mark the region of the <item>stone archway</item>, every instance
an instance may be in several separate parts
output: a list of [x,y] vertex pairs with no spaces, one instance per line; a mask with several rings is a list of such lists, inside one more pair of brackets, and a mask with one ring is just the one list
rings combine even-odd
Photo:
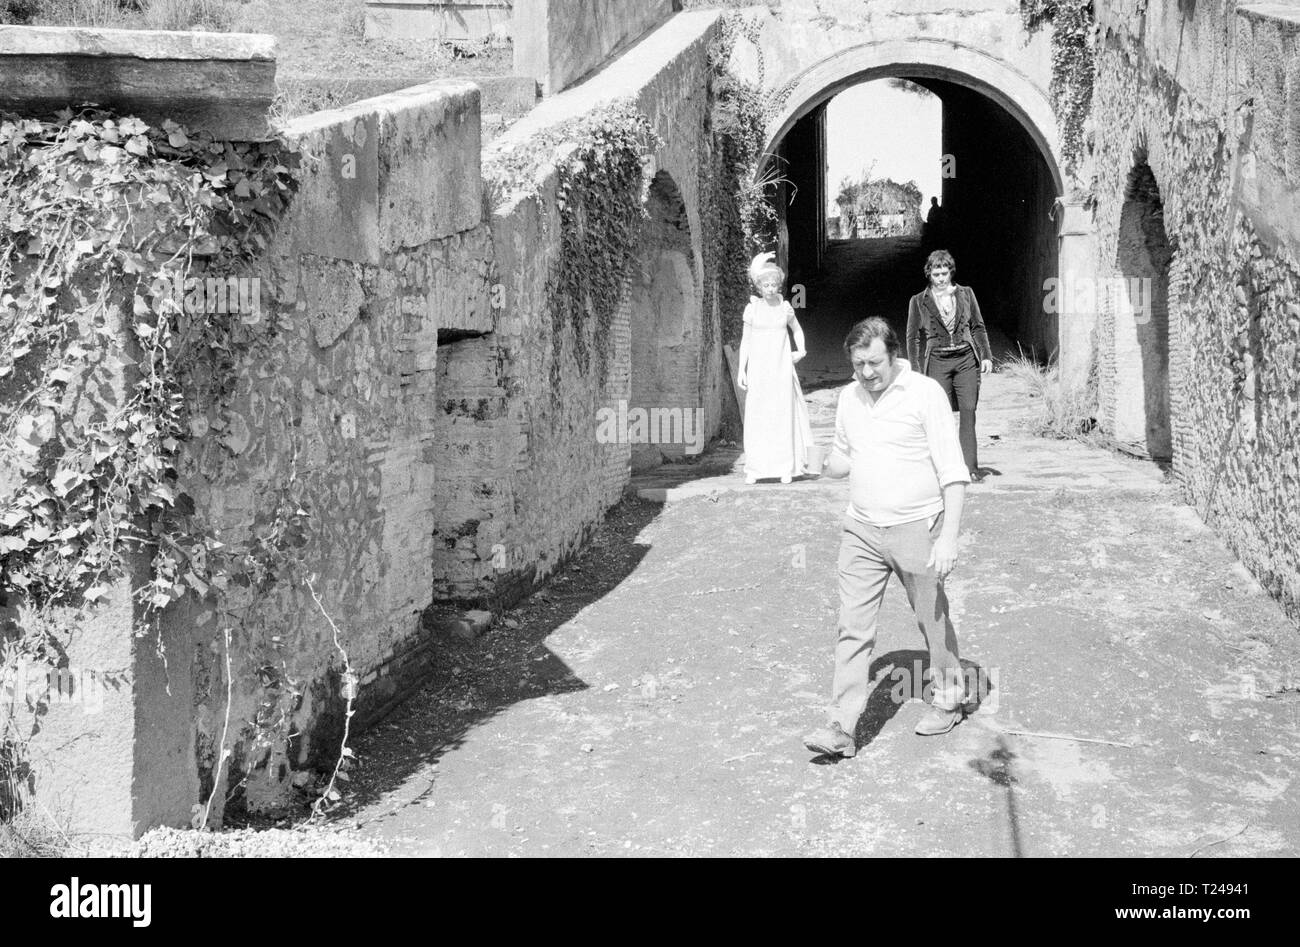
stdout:
[[873,79],[904,76],[936,79],[964,86],[987,97],[1015,119],[1038,146],[1049,167],[1058,195],[1067,191],[1054,116],[1047,95],[1020,70],[976,48],[948,40],[919,38],[864,43],[838,52],[787,80],[780,95],[782,103],[769,123],[765,152],[769,154],[795,123],[846,88]]
[[1113,359],[1113,379],[1106,392],[1110,427],[1117,440],[1143,447],[1155,460],[1171,460],[1173,455],[1170,397],[1169,275],[1173,254],[1165,229],[1160,188],[1144,155],[1139,155],[1126,183],[1117,236],[1116,270],[1120,279],[1111,294],[1113,309],[1104,328]]
[[[995,351],[1032,354],[1043,361],[1057,355],[1064,363],[1088,343],[1071,325],[1066,333],[1048,302],[1048,285],[1062,277],[1063,264],[1088,258],[1092,228],[1063,227],[1067,215],[1059,211],[1069,189],[1054,116],[1046,91],[1015,65],[985,51],[950,39],[914,38],[863,43],[837,52],[791,76],[780,88],[776,113],[768,124],[765,154],[779,165],[793,195],[813,193],[813,201],[786,200],[785,186],[777,192],[782,215],[780,257],[794,281],[822,282],[823,298],[845,296],[845,287],[820,278],[831,271],[850,274],[838,282],[876,288],[894,282],[893,273],[921,271],[913,249],[858,259],[826,243],[825,196],[817,177],[825,166],[826,105],[833,97],[855,85],[890,78],[906,79],[938,96],[943,104],[942,132],[945,167],[942,196],[946,235],[943,244],[958,260],[959,279],[975,288],[991,330],[996,328]],[[866,303],[893,320],[906,312],[906,296],[896,287],[866,296]],[[818,327],[827,337],[842,328]],[[924,285],[920,277],[909,295]]]
[[[631,341],[631,393],[629,405],[632,468],[638,470],[699,452],[705,436],[705,413],[700,404],[701,306],[696,287],[690,225],[683,196],[670,173],[659,170],[650,185],[638,268],[633,273],[628,299]],[[645,419],[644,437],[636,436],[636,418]]]

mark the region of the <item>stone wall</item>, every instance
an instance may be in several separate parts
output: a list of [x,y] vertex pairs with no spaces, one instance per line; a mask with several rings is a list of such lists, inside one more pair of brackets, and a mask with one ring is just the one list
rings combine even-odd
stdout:
[[1300,180],[1300,10],[1280,3],[1239,6],[1236,24],[1236,88],[1241,99],[1229,104],[1246,106],[1235,123],[1243,139],[1237,195],[1243,212],[1250,218],[1254,226],[1269,242],[1285,246],[1293,253],[1300,253],[1300,203],[1296,202]]
[[482,218],[477,89],[468,83],[440,81],[290,122],[282,131],[302,160],[301,187],[262,262],[264,316],[279,328],[272,350],[256,364],[239,365],[231,420],[203,414],[182,475],[201,512],[222,541],[238,544],[270,528],[279,511],[305,511],[305,545],[296,552],[315,579],[308,584],[280,582],[257,594],[232,595],[222,614],[180,606],[170,618],[179,638],[189,629],[195,640],[179,653],[192,656],[194,723],[176,722],[177,733],[197,749],[199,777],[206,790],[226,714],[224,646],[217,629],[236,623],[231,717],[240,746],[230,766],[254,770],[245,789],[250,807],[274,807],[289,795],[289,766],[319,762],[337,749],[340,654],[366,679],[361,706],[391,697],[394,687],[379,670],[418,636],[433,587],[439,332],[491,330],[490,236]]
[[[630,398],[633,306],[630,292],[605,339],[592,340],[601,366],[580,367],[570,326],[557,337],[550,296],[562,246],[554,166],[542,171],[536,192],[483,213],[476,119],[477,91],[468,84],[433,83],[294,122],[285,131],[306,154],[307,179],[270,253],[269,282],[276,312],[287,320],[282,359],[249,371],[247,469],[226,462],[205,502],[213,505],[236,531],[290,477],[315,528],[304,556],[318,573],[319,607],[308,590],[292,589],[257,603],[255,623],[292,655],[281,662],[304,696],[291,721],[301,736],[288,746],[282,769],[274,749],[246,786],[248,802],[270,806],[286,796],[293,768],[316,762],[335,745],[340,712],[331,621],[344,631],[342,645],[361,677],[360,722],[373,718],[418,682],[422,668],[436,658],[436,619],[442,605],[498,605],[516,600],[578,549],[627,484],[631,445],[598,440],[598,410]],[[701,136],[669,135],[669,130],[703,126],[707,107],[704,43],[697,39],[670,53],[671,68],[639,78],[628,87],[670,143],[652,158],[683,175],[683,200],[693,198]],[[205,690],[197,693],[199,758],[219,735],[221,665],[211,648],[195,650]],[[696,345],[682,397],[717,423],[718,367],[704,368]],[[697,244],[686,227],[690,295],[704,279]],[[274,700],[254,691],[240,696],[237,719],[252,718]],[[698,305],[685,310],[694,337],[704,336]],[[550,127],[543,120],[521,136],[525,147]],[[362,187],[342,173],[350,161]]]
[[[228,413],[206,404],[190,404],[191,434],[177,470],[202,524],[230,548],[272,542],[288,523],[301,534],[292,551],[305,573],[227,590],[216,604],[185,598],[145,625],[129,601],[148,564],[136,564],[77,638],[71,666],[106,674],[111,686],[100,709],[51,708],[27,750],[37,768],[34,788],[43,805],[74,830],[129,837],[157,824],[184,825],[211,802],[210,825],[221,821],[228,790],[243,780],[242,795],[250,809],[280,807],[291,795],[292,768],[331,760],[341,731],[344,658],[362,681],[358,722],[396,696],[402,663],[423,652],[428,635],[420,620],[433,595],[439,333],[491,330],[491,238],[483,217],[477,88],[467,83],[443,81],[291,122],[282,132],[301,159],[300,188],[260,261],[239,277],[256,287],[240,317],[271,326],[268,346],[236,363]],[[234,750],[223,764],[222,744]]]
[[673,0],[515,0],[511,29],[514,40],[514,61],[516,74],[537,78],[547,95],[562,91],[603,63],[615,52],[635,41],[670,16],[674,8]]
[[376,39],[393,41],[430,40],[452,42],[478,42],[489,38],[508,39],[510,35],[511,17],[511,0],[365,0],[364,36],[368,40]]
[[230,139],[260,138],[268,134],[267,111],[275,94],[274,38],[255,34],[80,29],[71,27],[4,26],[0,27],[0,108],[27,114],[50,113],[71,103],[95,102],[107,108],[123,109],[155,124],[168,119]]
[[439,574],[437,590],[446,597],[462,601],[508,602],[549,574],[581,545],[590,530],[619,498],[627,476],[628,452],[597,444],[595,411],[611,397],[626,396],[627,363],[611,338],[594,356],[605,361],[605,369],[579,370],[571,337],[556,338],[549,306],[553,275],[561,252],[559,212],[555,202],[555,170],[544,178],[539,194],[497,210],[492,219],[494,250],[506,301],[492,336],[465,357],[466,370],[479,373],[477,383],[492,382],[495,398],[484,411],[473,413],[454,406],[463,442],[490,445],[491,455],[464,453],[447,457],[446,476],[464,483],[457,508],[444,510],[441,536],[458,535],[467,540]]
[[[550,303],[563,239],[554,163],[540,170],[536,190],[489,209],[483,193],[479,90],[469,82],[437,81],[291,121],[280,130],[301,159],[299,189],[261,258],[243,276],[258,288],[246,317],[272,328],[266,348],[236,364],[229,413],[198,403],[179,473],[201,522],[230,547],[291,539],[295,575],[225,591],[219,605],[188,598],[169,606],[151,628],[140,628],[127,598],[141,576],[127,576],[109,596],[75,660],[120,674],[129,684],[106,698],[104,714],[50,716],[33,752],[44,760],[37,787],[74,829],[135,836],[154,824],[185,824],[210,806],[209,824],[219,823],[230,790],[251,810],[273,810],[291,798],[295,770],[332,763],[344,721],[345,695],[357,686],[354,729],[377,718],[418,685],[437,653],[442,607],[511,603],[580,547],[628,482],[632,445],[598,438],[598,410],[631,398],[633,323],[641,316],[631,286],[640,273],[657,273],[666,249],[676,254],[678,336],[692,340],[674,373],[679,389],[658,394],[701,409],[709,439],[721,414],[717,313],[699,303],[717,282],[703,266],[699,185],[709,165],[707,47],[716,35],[716,14],[694,14],[649,43],[649,55],[616,69],[600,92],[635,101],[664,141],[646,160],[646,174],[675,182],[671,241],[650,242],[604,335],[583,325],[592,362],[578,363],[573,326],[555,321]],[[552,130],[591,105],[556,96],[551,114],[527,116],[510,134],[516,148],[556,147]]]
[[[692,251],[690,227],[680,190],[666,171],[657,173],[650,187],[640,263],[629,287],[630,355],[631,373],[630,410],[677,412],[682,424],[702,439],[705,433],[703,420],[696,426],[696,410],[701,408],[698,397],[702,322],[695,275],[696,260]],[[655,429],[656,442],[632,445],[633,466],[638,469],[699,452],[703,442],[686,443],[684,426],[682,439],[659,437],[666,432]],[[613,410],[620,408],[616,401],[608,406]]]
[[[633,397],[633,341],[650,314],[635,286],[659,271],[663,247],[653,241],[646,245],[606,339],[592,339],[602,365],[583,371],[576,358],[571,326],[554,335],[549,298],[561,251],[562,224],[555,201],[556,169],[544,162],[534,194],[512,197],[492,212],[493,255],[504,302],[491,337],[464,353],[471,385],[491,385],[492,404],[476,415],[469,399],[454,398],[464,440],[496,445],[490,484],[481,461],[467,453],[449,457],[443,476],[457,482],[456,510],[442,514],[438,595],[461,601],[507,601],[546,576],[577,548],[627,484],[633,444],[623,442],[603,443],[597,438],[601,408],[616,408]],[[556,128],[609,102],[630,97],[664,141],[649,162],[648,175],[675,182],[679,206],[673,249],[691,279],[687,287],[678,282],[679,303],[697,324],[682,327],[695,341],[662,346],[682,357],[671,366],[655,369],[675,379],[674,390],[653,392],[668,405],[687,405],[702,410],[705,442],[716,434],[721,415],[721,366],[716,313],[701,311],[705,284],[716,284],[717,274],[704,272],[698,178],[707,161],[708,45],[716,36],[716,14],[690,14],[654,35],[638,60],[613,67],[599,87],[549,99],[491,144],[490,153],[535,152]]]
[[[431,81],[437,77],[363,76],[345,75],[281,78],[276,83],[276,90],[293,103],[299,114],[335,108]],[[494,75],[465,77],[479,87],[482,119],[481,137],[486,143],[535,106],[539,97],[538,83],[530,77]]]
[[[1167,238],[1167,293],[1142,322],[1120,282],[1104,291],[1095,333],[1102,420],[1112,430],[1146,432],[1166,387],[1173,469],[1187,497],[1293,616],[1300,616],[1300,399],[1296,386],[1300,323],[1294,205],[1296,171],[1287,158],[1296,142],[1295,99],[1300,67],[1292,7],[1187,7],[1171,2],[1104,4],[1097,11],[1103,29],[1093,113],[1097,191],[1097,273],[1108,278],[1131,275],[1139,232],[1147,257],[1160,255],[1161,240],[1154,234],[1152,183],[1158,191],[1160,224]],[[1167,381],[1144,364],[1162,357],[1158,347],[1160,318],[1167,319]]]
[[[717,246],[724,223],[715,203],[735,201],[732,193],[714,191],[712,179],[716,166],[711,120],[709,50],[720,38],[719,11],[682,13],[642,42],[637,55],[643,80],[633,76],[618,79],[625,89],[635,88],[636,105],[648,118],[662,142],[646,172],[653,178],[664,171],[678,191],[683,212],[676,225],[680,248],[690,247],[688,266],[694,285],[693,311],[701,314],[696,338],[677,352],[694,363],[694,370],[681,367],[677,377],[683,380],[676,404],[690,402],[703,411],[705,443],[717,434],[722,417],[723,385],[720,315],[720,274],[705,265],[705,244]],[[612,83],[619,73],[609,70],[604,78]],[[686,379],[695,378],[696,390],[691,394]],[[613,84],[604,94],[619,94],[619,86]]]

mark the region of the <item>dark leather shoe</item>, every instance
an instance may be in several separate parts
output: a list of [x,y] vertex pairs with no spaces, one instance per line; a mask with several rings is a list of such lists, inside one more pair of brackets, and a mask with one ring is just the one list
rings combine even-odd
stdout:
[[845,732],[839,723],[832,723],[828,727],[817,730],[803,737],[803,743],[810,751],[829,756],[853,757],[856,753],[856,744],[853,737]]
[[943,710],[931,706],[915,727],[915,733],[924,736],[940,735],[949,732],[965,715],[964,707],[960,706],[953,710]]

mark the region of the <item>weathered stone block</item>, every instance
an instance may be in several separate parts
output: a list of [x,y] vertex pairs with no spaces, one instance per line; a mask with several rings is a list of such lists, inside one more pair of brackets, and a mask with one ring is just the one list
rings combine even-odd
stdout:
[[[281,77],[277,82],[277,88],[293,97],[324,98],[336,107],[436,81],[437,77],[331,75],[304,77]],[[506,118],[513,118],[526,113],[536,106],[539,96],[538,82],[530,77],[518,76],[474,76],[466,78],[480,88],[480,108],[483,113],[498,113]]]
[[325,349],[333,344],[357,318],[365,301],[364,293],[350,264],[304,255],[301,264],[301,291],[307,302],[307,317],[312,327],[316,344]]
[[483,610],[471,610],[455,616],[426,614],[425,626],[437,634],[456,638],[462,641],[471,642],[484,635],[493,623],[493,613]]
[[[445,80],[418,86],[376,100],[381,118],[380,138],[379,221],[381,247],[388,252],[409,248],[477,226],[482,218],[482,184],[480,165],[479,89],[470,82]],[[411,200],[412,194],[420,194],[421,200]]]
[[428,293],[422,299],[422,315],[440,330],[484,333],[493,331],[495,319],[506,303],[504,286],[498,287],[493,281],[493,246],[490,232],[486,226],[480,226],[445,242],[443,253],[439,257],[429,257]]
[[366,0],[364,34],[366,39],[467,41],[480,41],[493,36],[503,39],[510,37],[511,4],[506,0]]
[[378,264],[383,254],[415,247],[477,226],[482,216],[478,88],[466,81],[437,81],[293,120],[284,124],[282,132],[304,152],[302,189],[295,203],[297,242],[301,251]]
[[513,23],[515,72],[538,80],[546,94],[558,93],[597,67],[619,48],[630,44],[673,14],[673,0],[516,0]]
[[267,113],[275,93],[274,39],[266,35],[47,27],[0,26],[0,107],[32,116],[91,101],[157,123],[167,118],[223,139],[242,140],[265,138],[269,133]]
[[302,154],[300,189],[290,211],[296,246],[301,252],[359,262],[378,262],[381,256],[378,233],[378,165],[379,123],[377,115],[363,110],[335,110],[316,114],[285,125],[284,133]]

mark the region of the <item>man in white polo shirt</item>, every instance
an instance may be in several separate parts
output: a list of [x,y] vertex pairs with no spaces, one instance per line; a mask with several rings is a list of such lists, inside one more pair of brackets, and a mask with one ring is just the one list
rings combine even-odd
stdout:
[[963,717],[965,693],[955,634],[942,581],[954,567],[965,488],[970,479],[947,397],[937,382],[915,371],[899,355],[899,338],[886,321],[874,317],[855,324],[844,343],[856,378],[841,393],[837,409],[835,442],[822,473],[835,479],[851,474],[849,507],[844,520],[838,567],[841,604],[829,726],[804,737],[805,746],[818,753],[850,757],[856,754],[855,728],[867,702],[878,611],[892,573],[900,577],[929,647],[933,698],[931,707],[916,727],[918,735],[946,734]]

